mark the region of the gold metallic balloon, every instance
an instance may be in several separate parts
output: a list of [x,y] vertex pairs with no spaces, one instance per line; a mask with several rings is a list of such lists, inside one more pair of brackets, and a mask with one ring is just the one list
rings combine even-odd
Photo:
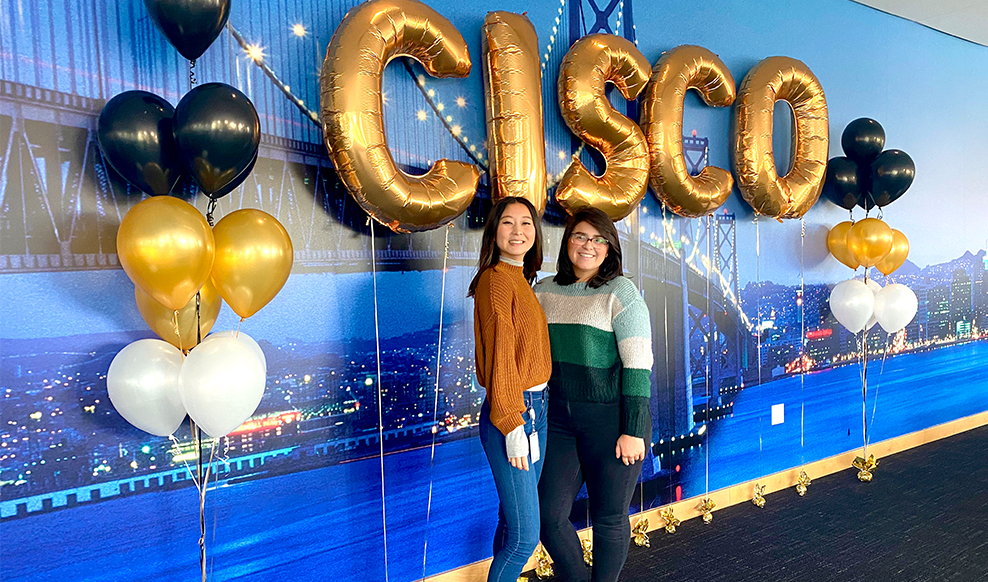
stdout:
[[337,28],[328,48],[321,76],[321,114],[325,143],[341,180],[363,209],[379,222],[398,232],[424,231],[446,224],[464,212],[473,199],[479,178],[479,169],[471,164],[443,159],[437,161],[425,175],[410,176],[398,169],[391,155],[385,136],[381,85],[384,68],[393,57],[406,56],[417,59],[430,74],[437,77],[467,77],[471,67],[467,46],[461,35],[452,24],[433,9],[415,0],[371,0],[351,9]]
[[847,236],[847,246],[852,255],[859,264],[867,268],[874,266],[885,258],[892,248],[893,240],[892,230],[882,221],[876,218],[866,218],[855,223],[849,230]]
[[853,224],[850,220],[836,224],[828,233],[827,238],[827,246],[830,252],[837,260],[850,268],[855,269],[860,265],[851,253],[847,246],[847,235]]
[[878,270],[887,276],[899,268],[905,261],[909,252],[909,241],[903,233],[895,229],[892,229],[893,240],[891,248],[887,256],[875,265]]
[[[819,198],[825,175],[829,143],[828,114],[823,87],[806,65],[795,59],[777,56],[764,59],[749,71],[741,85],[736,103],[733,132],[734,171],[743,197],[757,213],[778,218],[798,218],[804,215]],[[793,109],[795,125],[793,133],[792,163],[790,171],[783,177],[779,176],[774,162],[772,141],[774,105],[777,100],[786,100]]]
[[607,165],[601,177],[594,176],[575,156],[556,188],[556,201],[571,214],[586,206],[592,206],[603,211],[614,221],[620,220],[632,213],[647,191],[649,156],[645,136],[637,124],[615,110],[605,94],[605,83],[612,82],[626,100],[635,100],[648,83],[650,63],[631,41],[610,34],[592,34],[579,39],[569,50],[562,61],[558,81],[558,96],[561,113],[568,127],[585,142],[601,152]]
[[697,217],[712,213],[726,201],[732,192],[733,179],[729,171],[713,166],[706,166],[698,176],[690,176],[683,152],[683,121],[684,97],[689,89],[696,89],[707,105],[715,107],[729,106],[735,101],[735,81],[728,67],[711,51],[699,46],[683,45],[664,53],[654,67],[641,107],[641,123],[647,139],[650,153],[650,184],[656,194],[673,212],[682,216]]
[[218,292],[237,314],[244,318],[250,317],[273,299],[285,284],[291,271],[294,256],[292,243],[286,229],[272,216],[258,209],[242,209],[227,215],[217,223],[213,230],[216,242],[216,257],[210,277]]
[[213,235],[204,217],[191,204],[170,196],[155,196],[135,205],[124,217],[118,229],[116,244],[118,257],[122,267],[132,281],[164,306],[172,310],[182,309],[208,279],[214,256],[214,244]]
[[491,196],[494,201],[508,196],[527,198],[541,216],[546,205],[546,169],[538,37],[527,16],[501,11],[487,13],[483,27],[483,48],[485,68],[485,106],[490,164]]
[[196,297],[192,298],[185,306],[178,310],[176,324],[176,312],[159,303],[151,296],[140,288],[135,286],[135,298],[139,311],[148,325],[159,337],[180,349],[188,350],[194,347],[200,338],[205,338],[213,326],[221,308],[222,301],[213,284],[208,280],[199,291],[200,300],[199,331],[196,326]]

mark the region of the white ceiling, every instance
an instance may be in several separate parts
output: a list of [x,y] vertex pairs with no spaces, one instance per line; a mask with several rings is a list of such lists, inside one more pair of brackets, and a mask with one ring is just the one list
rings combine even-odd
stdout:
[[859,3],[924,25],[936,30],[988,47],[988,0],[853,0]]

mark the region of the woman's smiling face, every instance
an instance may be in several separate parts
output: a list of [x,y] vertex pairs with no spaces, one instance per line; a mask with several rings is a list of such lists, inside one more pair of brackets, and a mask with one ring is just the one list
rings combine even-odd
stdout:
[[525,254],[532,248],[536,237],[536,227],[532,216],[528,208],[524,204],[514,203],[508,205],[500,218],[496,234],[496,243],[502,257],[521,262],[524,261]]
[[599,231],[587,222],[580,221],[573,229],[567,242],[567,248],[568,256],[573,266],[574,274],[580,282],[587,282],[596,275],[609,251],[609,245]]

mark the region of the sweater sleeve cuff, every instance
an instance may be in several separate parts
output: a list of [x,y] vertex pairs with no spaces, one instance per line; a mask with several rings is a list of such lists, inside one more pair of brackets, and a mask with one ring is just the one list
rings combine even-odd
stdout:
[[651,417],[648,404],[648,399],[643,397],[623,395],[621,398],[622,410],[622,433],[649,441],[651,437]]
[[529,444],[524,425],[520,425],[512,430],[505,436],[506,450],[508,458],[527,457],[529,452]]
[[493,412],[492,413],[491,422],[503,435],[507,436],[510,432],[518,427],[523,427],[524,423],[522,416],[522,412],[518,412],[512,411],[506,415],[495,419]]

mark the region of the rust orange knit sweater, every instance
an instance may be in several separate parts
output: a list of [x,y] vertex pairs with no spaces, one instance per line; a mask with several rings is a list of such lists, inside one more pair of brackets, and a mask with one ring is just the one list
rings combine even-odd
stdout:
[[479,384],[486,389],[491,410],[490,421],[505,435],[523,423],[521,414],[525,411],[523,391],[548,381],[552,369],[548,330],[546,317],[531,287],[523,274],[523,268],[502,261],[482,273],[475,290],[474,317],[476,372]]

